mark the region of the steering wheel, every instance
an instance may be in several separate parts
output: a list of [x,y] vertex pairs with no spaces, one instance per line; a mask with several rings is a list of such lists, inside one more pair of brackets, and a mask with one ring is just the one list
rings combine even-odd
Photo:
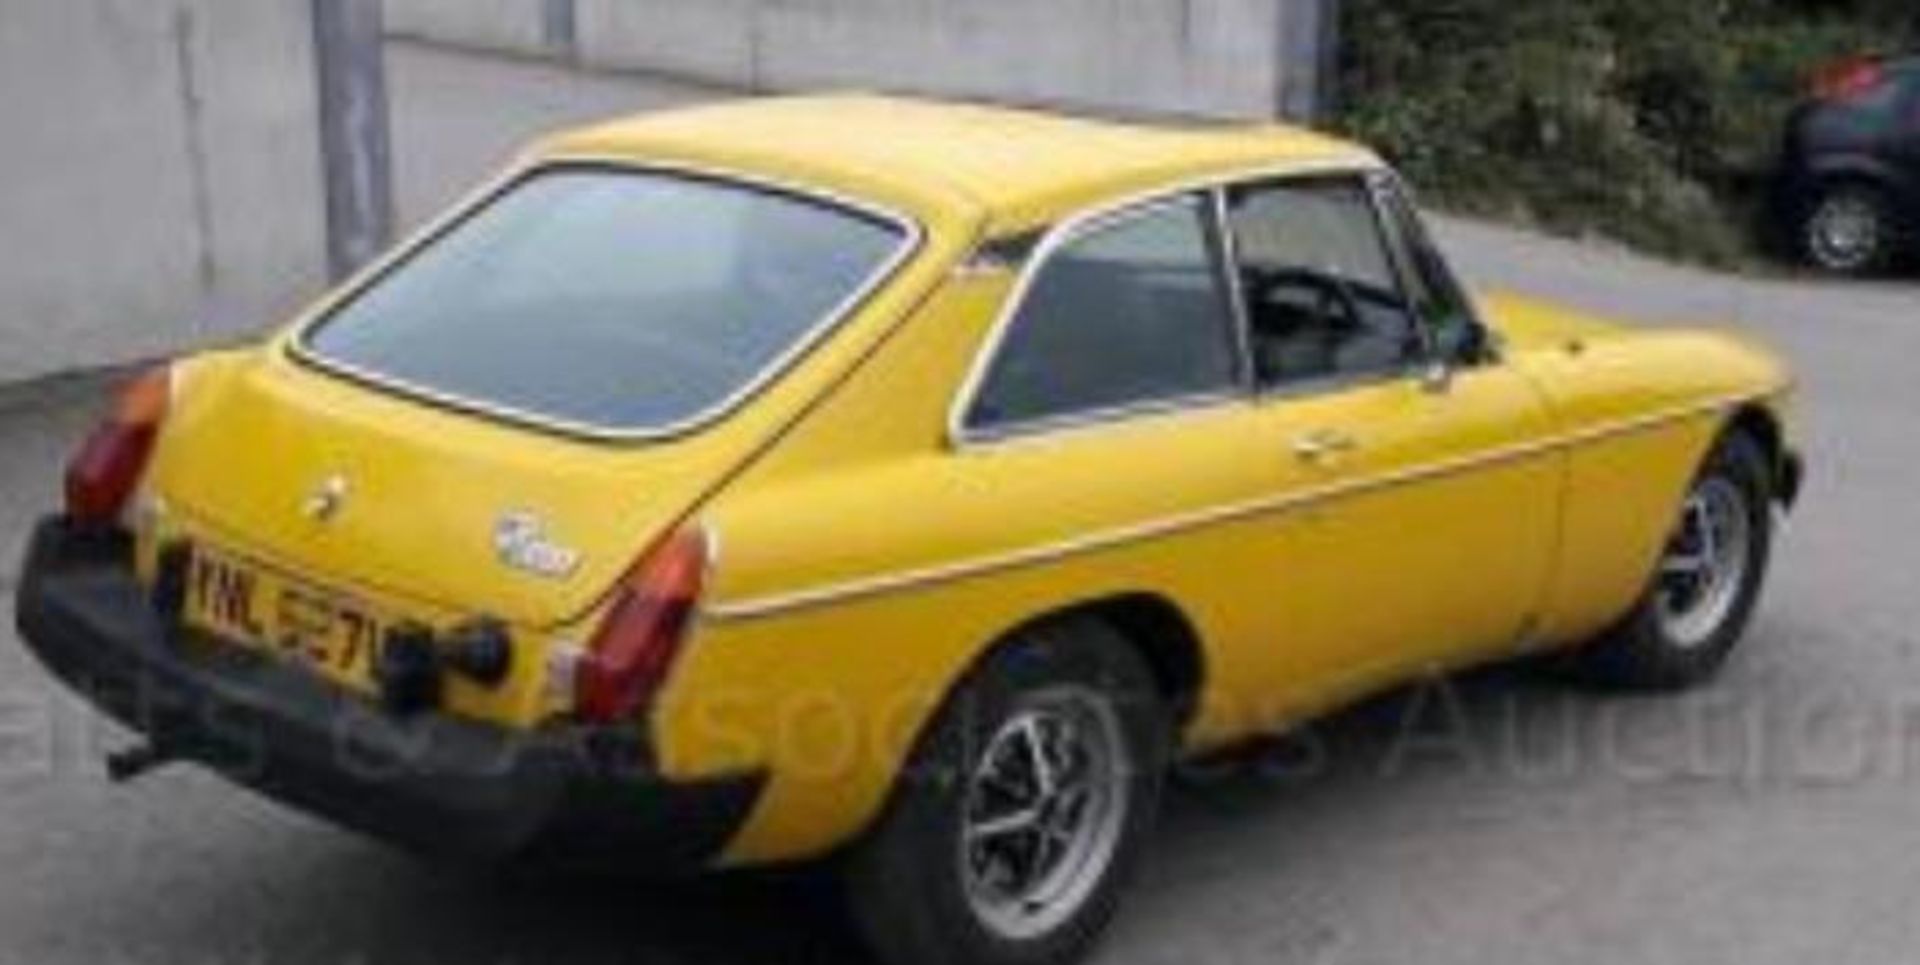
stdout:
[[1339,330],[1349,332],[1360,330],[1365,324],[1359,298],[1346,280],[1335,273],[1290,267],[1277,269],[1261,268],[1249,269],[1247,273],[1247,293],[1250,300],[1256,303],[1266,302],[1276,291],[1290,287],[1309,289],[1314,293],[1313,312]]

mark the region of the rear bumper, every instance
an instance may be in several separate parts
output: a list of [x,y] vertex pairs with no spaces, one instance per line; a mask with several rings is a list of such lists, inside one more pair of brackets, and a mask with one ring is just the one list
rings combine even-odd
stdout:
[[229,648],[185,647],[178,630],[165,624],[132,576],[127,541],[120,535],[80,532],[58,518],[37,527],[18,592],[17,626],[29,649],[58,677],[146,738],[166,758],[196,762],[275,800],[432,857],[463,861],[526,861],[632,872],[679,873],[706,867],[725,845],[759,796],[764,776],[751,774],[691,784],[659,778],[640,730],[567,726],[520,732],[428,714],[402,720],[299,669]]

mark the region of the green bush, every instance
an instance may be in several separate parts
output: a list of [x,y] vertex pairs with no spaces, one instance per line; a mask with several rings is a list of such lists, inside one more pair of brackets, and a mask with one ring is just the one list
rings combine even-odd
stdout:
[[1869,0],[1849,5],[1740,0],[1345,0],[1339,126],[1382,150],[1439,203],[1460,210],[1534,224],[1564,233],[1602,235],[1654,251],[1719,264],[1741,261],[1747,253],[1752,193],[1773,160],[1782,122],[1815,67],[1841,57],[1896,49],[1916,24],[1911,0]]

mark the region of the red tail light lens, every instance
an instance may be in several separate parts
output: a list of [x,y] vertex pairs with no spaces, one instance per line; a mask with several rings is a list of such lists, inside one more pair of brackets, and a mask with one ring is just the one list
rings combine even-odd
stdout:
[[79,523],[106,525],[119,520],[146,470],[154,443],[170,403],[171,377],[169,368],[161,365],[142,374],[122,388],[111,412],[94,429],[67,466],[64,483],[67,517]]
[[1843,61],[1824,67],[1815,73],[1810,85],[1812,95],[1818,99],[1828,101],[1849,100],[1871,92],[1881,86],[1888,76],[1881,63],[1875,60],[1862,58]]
[[648,554],[625,579],[592,644],[576,671],[577,712],[588,721],[607,723],[630,719],[645,707],[664,682],[680,648],[704,583],[708,559],[708,542],[703,531],[679,531]]

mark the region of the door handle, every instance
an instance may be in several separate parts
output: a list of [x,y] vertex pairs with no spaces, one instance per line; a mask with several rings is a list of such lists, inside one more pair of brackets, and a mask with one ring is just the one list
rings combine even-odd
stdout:
[[1291,446],[1294,457],[1302,462],[1319,465],[1336,461],[1338,457],[1358,449],[1358,440],[1350,434],[1339,430],[1315,430],[1295,438]]

